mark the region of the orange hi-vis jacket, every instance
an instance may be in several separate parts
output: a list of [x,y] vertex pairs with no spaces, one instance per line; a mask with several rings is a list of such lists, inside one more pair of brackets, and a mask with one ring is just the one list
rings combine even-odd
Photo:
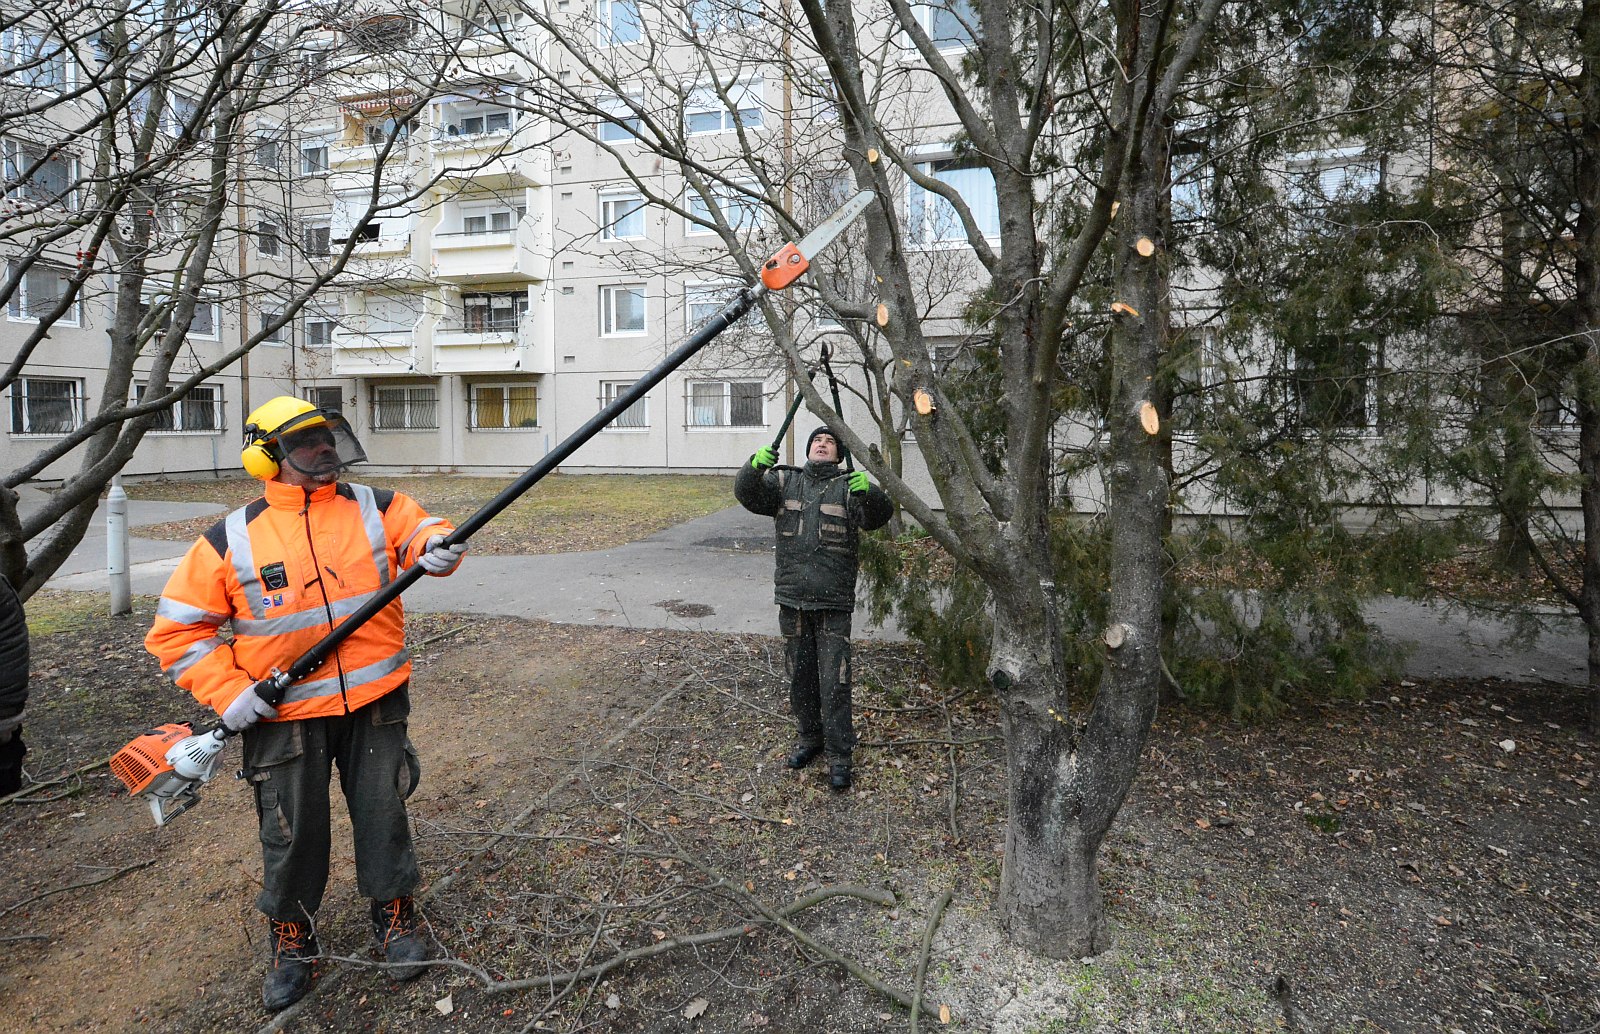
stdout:
[[[287,666],[417,560],[431,537],[453,531],[451,523],[429,516],[416,501],[400,493],[342,482],[310,490],[267,480],[264,497],[224,517],[190,548],[164,589],[145,644],[170,678],[219,713],[255,682]],[[412,667],[404,643],[402,603],[397,597],[345,640],[321,667],[291,686],[278,708],[278,721],[339,715],[355,710],[405,683]],[[232,638],[222,635],[223,624],[231,623]]]

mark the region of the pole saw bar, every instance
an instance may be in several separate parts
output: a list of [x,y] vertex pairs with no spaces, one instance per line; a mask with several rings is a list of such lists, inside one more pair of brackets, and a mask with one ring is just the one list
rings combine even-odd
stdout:
[[[752,309],[764,293],[785,289],[809,268],[810,261],[843,233],[869,206],[874,194],[865,190],[857,193],[797,244],[788,243],[762,266],[761,283],[747,285],[727,304],[659,364],[644,375],[460,525],[444,539],[446,545],[462,544],[624,411]],[[319,668],[344,640],[426,573],[419,564],[410,566],[286,668],[258,683],[257,692],[275,707],[292,684]]]

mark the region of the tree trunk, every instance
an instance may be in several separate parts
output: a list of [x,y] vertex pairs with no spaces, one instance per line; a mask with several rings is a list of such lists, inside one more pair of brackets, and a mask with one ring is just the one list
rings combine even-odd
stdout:
[[1581,145],[1578,151],[1576,181],[1579,211],[1576,235],[1576,329],[1587,338],[1582,368],[1579,373],[1581,499],[1584,524],[1583,574],[1580,611],[1588,633],[1588,722],[1590,735],[1600,735],[1600,0],[1584,0],[1578,28],[1581,65],[1577,87],[1581,113]]
[[990,677],[1000,695],[1002,731],[1007,745],[1007,824],[998,907],[1001,925],[1016,942],[1029,949],[1055,958],[1076,958],[1096,954],[1103,949],[1101,892],[1097,878],[1097,853],[1106,829],[1084,805],[1093,795],[1092,776],[1076,753],[1073,723],[1068,714],[1067,686],[1052,646],[1060,634],[1048,607],[1014,607],[998,603],[995,610]]

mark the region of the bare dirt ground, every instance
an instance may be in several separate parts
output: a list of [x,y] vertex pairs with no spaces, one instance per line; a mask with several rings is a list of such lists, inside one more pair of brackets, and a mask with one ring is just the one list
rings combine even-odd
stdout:
[[[862,979],[879,979],[909,1004],[921,972],[923,1028],[1034,1034],[1074,1031],[1594,1031],[1600,1028],[1600,852],[1595,795],[1600,746],[1583,735],[1576,691],[1509,684],[1396,684],[1372,701],[1303,708],[1267,725],[1242,726],[1173,708],[1161,712],[1135,789],[1102,856],[1112,948],[1093,959],[1049,962],[1010,949],[990,911],[999,874],[1004,774],[993,700],[930,686],[907,647],[871,645],[858,654],[858,788],[836,797],[816,770],[788,773],[781,761],[789,742],[777,640],[429,615],[411,624],[416,667],[412,732],[425,772],[411,809],[427,881],[420,898],[445,961],[413,984],[394,986],[371,961],[344,830],[335,832],[334,878],[318,925],[326,959],[317,992],[274,1022],[259,1009],[263,923],[251,906],[260,872],[252,807],[245,787],[225,775],[206,787],[203,804],[160,831],[101,765],[0,809],[0,993],[8,1029],[32,1031],[465,1031],[830,1032],[907,1030],[910,1012]],[[167,683],[139,645],[153,601],[127,620],[107,620],[94,596],[38,595],[29,775],[43,781],[102,760],[147,725],[206,716]],[[821,896],[780,920],[777,909]]]

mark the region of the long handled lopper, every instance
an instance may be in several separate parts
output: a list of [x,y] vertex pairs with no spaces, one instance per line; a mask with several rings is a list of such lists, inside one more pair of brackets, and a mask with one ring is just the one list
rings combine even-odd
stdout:
[[[759,282],[746,286],[684,343],[465,521],[445,539],[445,546],[464,542],[641,397],[749,311],[765,292],[784,290],[809,268],[810,260],[830,244],[872,203],[872,191],[860,191],[798,243],[787,244],[763,264]],[[221,724],[197,734],[185,723],[170,723],[148,731],[114,754],[109,765],[133,796],[146,798],[158,827],[199,802],[198,789],[215,774],[223,745],[231,731]],[[421,565],[411,566],[283,670],[276,669],[254,689],[268,703],[276,707],[291,685],[320,667],[344,639],[379,612],[424,574]]]

